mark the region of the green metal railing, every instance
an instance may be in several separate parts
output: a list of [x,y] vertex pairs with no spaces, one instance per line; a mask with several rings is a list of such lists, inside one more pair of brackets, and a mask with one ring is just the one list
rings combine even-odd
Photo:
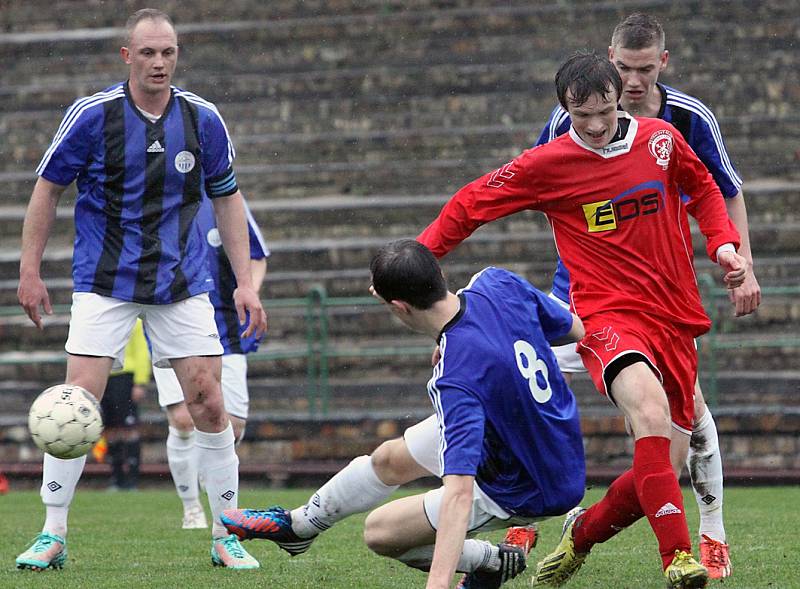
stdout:
[[[268,311],[289,308],[304,309],[306,344],[281,348],[278,341],[274,346],[267,345],[260,351],[250,355],[251,361],[272,361],[294,359],[306,359],[306,389],[309,411],[313,414],[325,415],[328,411],[330,398],[329,373],[329,359],[336,358],[394,357],[400,355],[430,356],[433,345],[408,344],[391,346],[363,347],[330,342],[330,310],[339,307],[364,307],[377,305],[378,301],[372,297],[330,297],[321,285],[312,288],[306,297],[266,300],[265,307]],[[765,339],[743,335],[734,341],[723,338],[725,331],[719,328],[720,318],[719,301],[729,296],[727,290],[717,286],[709,275],[700,275],[699,280],[702,295],[713,324],[709,333],[698,340],[701,367],[700,374],[706,399],[712,405],[716,404],[718,389],[718,370],[716,354],[720,350],[742,348],[800,348],[800,335]],[[50,354],[19,356],[0,358],[0,364],[66,363],[66,354],[59,352]],[[767,300],[772,296],[800,296],[799,286],[762,287],[762,295]],[[21,315],[21,308],[14,306],[0,307],[0,318]],[[54,314],[69,314],[69,305],[54,306]]]
[[[722,312],[718,303],[722,300],[728,300],[729,291],[717,285],[711,276],[704,274],[698,277],[701,295],[712,324],[709,332],[698,339],[698,353],[700,361],[699,375],[705,399],[712,406],[716,405],[718,400],[718,374],[717,351],[747,348],[793,348],[800,349],[800,334],[781,337],[759,338],[743,335],[734,341],[721,338],[728,330],[720,328]],[[800,300],[800,285],[794,286],[767,286],[761,288],[762,302],[774,296],[796,296]]]
[[[329,313],[332,308],[376,306],[380,303],[373,297],[329,297],[323,286],[313,286],[306,297],[265,300],[264,305],[268,312],[278,309],[304,309],[306,337],[305,345],[284,347],[268,344],[258,351],[248,355],[249,361],[272,361],[298,359],[306,359],[306,394],[310,414],[326,415],[328,411],[330,397],[329,376],[329,358],[343,358],[392,357],[400,354],[430,356],[434,345],[407,345],[360,347],[354,345],[332,344],[329,337]],[[0,357],[0,364],[66,363],[67,354],[58,350],[50,353],[18,355],[10,357]],[[1,306],[0,319],[7,317],[22,317],[23,312],[19,306]],[[53,305],[53,315],[67,315],[70,311],[70,305]]]

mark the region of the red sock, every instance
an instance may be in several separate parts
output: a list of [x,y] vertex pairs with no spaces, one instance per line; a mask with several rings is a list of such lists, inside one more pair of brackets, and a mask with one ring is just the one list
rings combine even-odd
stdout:
[[639,502],[635,487],[633,469],[625,472],[612,483],[603,499],[593,505],[577,520],[573,529],[573,535],[575,550],[582,553],[588,552],[594,544],[604,542],[635,522],[644,515]]
[[640,504],[657,538],[664,570],[672,562],[676,550],[691,551],[691,542],[685,515],[682,492],[670,462],[670,439],[665,437],[652,436],[641,438],[635,442],[633,469],[636,490]]

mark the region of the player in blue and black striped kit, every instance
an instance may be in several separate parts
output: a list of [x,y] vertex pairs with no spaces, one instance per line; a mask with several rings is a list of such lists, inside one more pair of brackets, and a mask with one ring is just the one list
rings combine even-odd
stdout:
[[[430,571],[427,587],[449,587],[455,571],[466,572],[462,587],[497,587],[525,570],[525,548],[465,538],[467,533],[527,524],[568,511],[583,498],[585,479],[584,455],[576,401],[558,369],[550,344],[580,339],[583,335],[582,321],[516,275],[503,269],[488,268],[474,276],[469,285],[456,294],[449,292],[437,260],[425,246],[414,240],[401,240],[384,246],[371,261],[372,291],[400,321],[413,330],[430,336],[439,344],[440,354],[427,388],[435,409],[438,434],[430,444],[428,421],[406,431],[405,442],[417,452],[432,454],[438,465],[429,467],[444,480],[442,488],[386,504],[367,516],[365,542],[377,553],[395,558],[412,567]],[[393,488],[370,474],[370,457],[359,457],[316,492],[307,505],[291,512],[278,508],[263,510],[227,510],[222,516],[227,528],[243,537],[271,539],[294,555],[305,551],[317,535],[344,517],[389,494]]]
[[[211,557],[214,564],[232,568],[257,568],[259,563],[243,550],[236,537],[227,534],[217,516],[224,508],[236,506],[238,495],[238,467],[233,430],[224,409],[220,388],[221,346],[208,293],[214,285],[206,261],[206,244],[196,227],[195,217],[203,199],[212,199],[220,233],[237,279],[236,306],[241,323],[249,312],[249,333],[261,334],[266,329],[266,315],[251,282],[244,206],[233,169],[234,150],[221,116],[213,104],[170,84],[178,59],[177,35],[167,13],[145,8],[128,18],[126,44],[119,52],[129,68],[129,80],[77,101],[69,108],[41,164],[24,222],[18,297],[29,318],[41,329],[40,307],[51,313],[48,291],[40,276],[41,258],[55,218],[56,205],[65,188],[75,180],[78,191],[74,214],[76,230],[73,260],[73,295],[69,335],[65,346],[68,356],[66,383],[83,387],[101,399],[111,367],[120,367],[124,349],[137,318],[141,316],[150,339],[153,364],[173,367],[181,383],[195,420],[201,467],[207,471],[207,491],[215,520],[212,532]],[[45,454],[41,494],[46,510],[45,525],[33,545],[16,559],[17,568],[60,568],[66,561],[67,512],[86,459],[60,460]]]

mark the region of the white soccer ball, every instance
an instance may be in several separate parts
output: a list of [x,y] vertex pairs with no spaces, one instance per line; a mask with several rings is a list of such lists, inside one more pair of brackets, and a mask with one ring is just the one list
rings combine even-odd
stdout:
[[99,439],[102,433],[103,425],[99,403],[93,395],[80,386],[61,384],[49,388],[40,394],[30,408],[28,420],[29,429],[35,444],[45,452],[57,458],[64,459],[76,458],[85,455]]

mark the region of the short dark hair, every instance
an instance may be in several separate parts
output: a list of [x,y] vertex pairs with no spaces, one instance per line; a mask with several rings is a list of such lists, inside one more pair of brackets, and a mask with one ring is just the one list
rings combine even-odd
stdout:
[[152,20],[157,21],[161,20],[167,22],[174,30],[174,23],[168,14],[158,9],[150,8],[143,8],[132,14],[127,20],[125,26],[125,38],[126,44],[130,44],[131,35],[133,31],[140,22],[144,20]]
[[385,244],[371,259],[370,268],[372,279],[372,285],[376,293],[386,301],[398,300],[403,301],[420,310],[427,310],[437,302],[446,298],[448,292],[447,284],[437,260],[431,251],[424,245],[412,239],[402,239]]
[[578,51],[571,56],[559,69],[555,77],[555,82],[558,99],[563,109],[568,110],[566,94],[569,89],[571,96],[571,103],[576,106],[584,104],[592,94],[597,93],[606,98],[612,89],[616,90],[617,100],[621,96],[622,88],[622,81],[616,68],[607,58],[599,55],[594,52]]
[[647,14],[637,12],[628,16],[616,26],[612,34],[611,45],[615,47],[634,50],[645,49],[657,44],[660,52],[665,50],[665,35],[662,26],[656,18]]

